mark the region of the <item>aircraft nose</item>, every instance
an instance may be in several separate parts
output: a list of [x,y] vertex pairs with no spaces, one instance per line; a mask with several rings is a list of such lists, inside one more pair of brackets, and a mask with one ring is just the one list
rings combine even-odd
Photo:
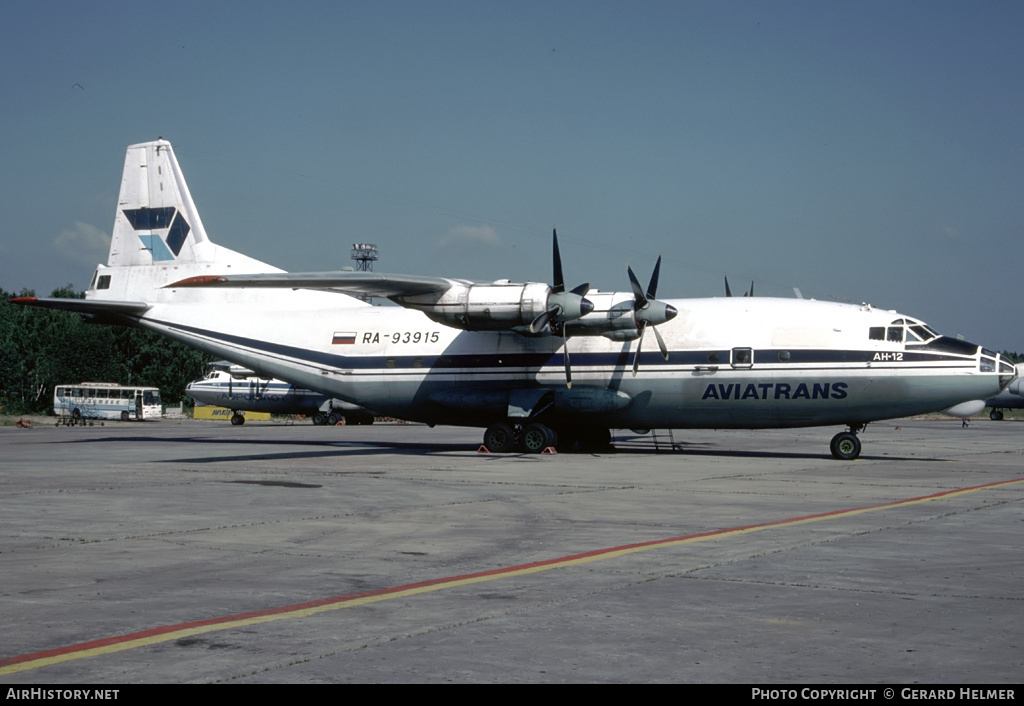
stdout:
[[1017,377],[1018,371],[1014,363],[1005,356],[1001,354],[996,354],[996,364],[999,375],[1000,389],[1004,389]]

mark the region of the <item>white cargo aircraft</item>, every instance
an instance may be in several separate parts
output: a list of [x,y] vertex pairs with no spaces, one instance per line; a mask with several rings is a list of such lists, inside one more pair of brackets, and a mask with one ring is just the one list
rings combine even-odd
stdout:
[[240,412],[247,411],[289,415],[305,415],[310,416],[314,425],[336,425],[344,419],[347,425],[372,424],[374,420],[374,413],[363,408],[312,390],[303,389],[282,380],[261,378],[252,371],[236,365],[218,364],[209,374],[188,384],[185,393],[199,403],[230,409],[233,413],[230,419],[232,425],[243,425],[246,417]]
[[[938,334],[919,321],[899,313],[861,305],[760,297],[657,300],[660,258],[646,291],[627,266],[632,291],[599,292],[584,284],[567,291],[555,239],[553,284],[493,282],[359,272],[292,274],[217,245],[208,238],[169,142],[161,140],[128,147],[108,263],[98,266],[84,300],[19,298],[17,303],[76,311],[97,321],[147,328],[250,369],[394,417],[428,423],[485,427],[484,445],[494,452],[538,452],[550,446],[600,448],[610,443],[610,429],[759,428],[846,425],[830,444],[834,457],[854,460],[862,449],[857,434],[870,421],[944,410],[957,416],[997,394],[1015,375],[1013,366],[996,352]],[[386,297],[401,306],[369,306],[352,295]],[[647,329],[653,329],[658,350],[640,349]]]

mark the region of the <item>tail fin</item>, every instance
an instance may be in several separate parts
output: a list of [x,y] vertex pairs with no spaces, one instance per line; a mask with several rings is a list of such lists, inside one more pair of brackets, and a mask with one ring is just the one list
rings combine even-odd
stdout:
[[160,140],[128,146],[107,266],[120,267],[155,265],[223,264],[232,267],[232,271],[259,272],[280,270],[210,242],[170,143]]
[[204,261],[203,245],[209,241],[169,142],[162,140],[129,146],[126,155],[108,262],[109,267],[148,265],[159,263]]
[[99,265],[86,298],[146,301],[148,292],[184,277],[205,274],[252,274],[276,272],[280,269],[215,244],[209,240],[170,143],[160,140],[128,146],[107,265]]

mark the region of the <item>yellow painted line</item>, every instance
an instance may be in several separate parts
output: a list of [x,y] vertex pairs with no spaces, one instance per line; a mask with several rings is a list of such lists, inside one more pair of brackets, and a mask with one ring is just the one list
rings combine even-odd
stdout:
[[304,618],[327,612],[469,585],[620,557],[635,553],[739,536],[771,529],[780,529],[832,519],[840,519],[875,511],[952,498],[984,490],[1024,483],[1024,477],[853,509],[842,510],[691,535],[608,548],[542,561],[458,576],[437,579],[380,590],[334,597],[261,611],[159,627],[146,630],[23,655],[0,659],[0,676],[84,658],[98,656],[179,639],[190,636],[277,621]]

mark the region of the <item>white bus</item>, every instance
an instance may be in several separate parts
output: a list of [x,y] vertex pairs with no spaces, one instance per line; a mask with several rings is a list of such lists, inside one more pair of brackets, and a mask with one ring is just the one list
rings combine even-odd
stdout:
[[112,383],[84,382],[78,384],[56,386],[54,398],[54,411],[58,416],[69,417],[73,420],[86,419],[119,419],[123,421],[159,418],[162,414],[162,403],[159,389],[154,387],[122,386]]

